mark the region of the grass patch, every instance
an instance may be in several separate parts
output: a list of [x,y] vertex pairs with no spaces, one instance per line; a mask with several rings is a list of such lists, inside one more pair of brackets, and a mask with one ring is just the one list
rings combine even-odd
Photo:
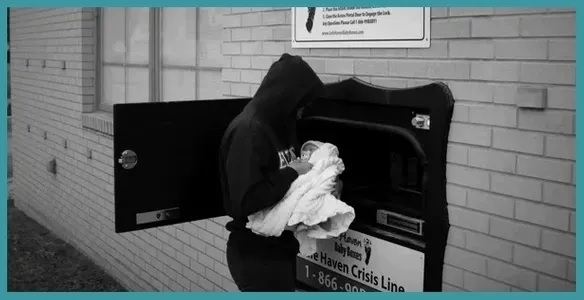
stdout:
[[121,285],[87,257],[78,251],[72,246],[60,239],[40,224],[28,217],[14,206],[12,199],[8,200],[8,291],[42,291],[61,292],[74,291],[78,292],[101,291],[126,291]]

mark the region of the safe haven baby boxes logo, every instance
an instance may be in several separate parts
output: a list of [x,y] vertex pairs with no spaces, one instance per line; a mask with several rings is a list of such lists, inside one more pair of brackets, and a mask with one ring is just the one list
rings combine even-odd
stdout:
[[334,242],[334,251],[342,255],[342,257],[348,257],[356,260],[360,262],[363,261],[367,266],[370,260],[371,254],[371,242],[368,238],[360,239],[350,236],[345,232],[338,237]]

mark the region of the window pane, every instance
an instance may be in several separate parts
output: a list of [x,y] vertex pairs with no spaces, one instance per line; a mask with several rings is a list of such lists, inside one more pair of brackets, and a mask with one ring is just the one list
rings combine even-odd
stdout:
[[126,103],[150,102],[149,101],[150,86],[149,81],[149,68],[126,68],[127,95]]
[[187,100],[196,100],[195,89],[195,70],[164,69],[162,72],[163,83],[162,92],[162,97],[164,102]]
[[196,8],[163,8],[162,13],[162,28],[161,32],[162,36],[162,61],[163,65],[196,66]]
[[198,48],[199,62],[199,66],[214,67],[221,67],[222,65],[221,45],[222,41],[222,31],[223,27],[222,22],[224,12],[224,8],[200,8],[199,18],[199,43]]
[[149,60],[149,26],[150,22],[149,15],[149,8],[131,8],[127,10],[126,30],[127,46],[127,62],[134,64],[148,64]]
[[199,74],[198,83],[199,81],[198,90],[198,99],[215,99],[222,98],[222,85],[221,70],[216,71],[202,70],[197,74]]
[[124,30],[119,29],[123,28],[125,23],[125,8],[103,8],[102,13],[102,44],[103,58],[104,62],[115,63],[124,63],[126,51]]
[[123,67],[113,66],[103,66],[102,71],[103,80],[101,98],[99,103],[107,105],[112,105],[118,103],[125,103],[125,73]]

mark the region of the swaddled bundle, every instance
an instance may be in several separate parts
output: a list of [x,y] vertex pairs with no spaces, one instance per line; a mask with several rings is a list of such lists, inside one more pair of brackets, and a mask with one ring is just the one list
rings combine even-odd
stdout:
[[355,217],[354,209],[338,199],[332,194],[337,176],[343,172],[345,168],[336,146],[328,143],[309,141],[302,146],[303,150],[314,145],[316,149],[310,156],[308,160],[313,166],[312,170],[305,174],[298,177],[292,184],[281,202],[270,208],[248,216],[247,227],[257,234],[267,236],[280,236],[284,230],[289,229],[293,231],[300,244],[300,253],[306,257],[316,252],[316,239],[326,239],[338,236],[347,230]]

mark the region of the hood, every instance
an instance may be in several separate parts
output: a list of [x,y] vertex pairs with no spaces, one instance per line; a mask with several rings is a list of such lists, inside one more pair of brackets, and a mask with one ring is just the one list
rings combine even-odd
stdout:
[[285,127],[290,125],[290,123],[295,122],[297,112],[300,107],[318,97],[324,90],[324,84],[308,64],[300,57],[291,55],[286,53],[281,56],[279,60],[273,63],[267,73],[249,104],[249,109],[252,109],[256,117],[270,125],[276,127]]

